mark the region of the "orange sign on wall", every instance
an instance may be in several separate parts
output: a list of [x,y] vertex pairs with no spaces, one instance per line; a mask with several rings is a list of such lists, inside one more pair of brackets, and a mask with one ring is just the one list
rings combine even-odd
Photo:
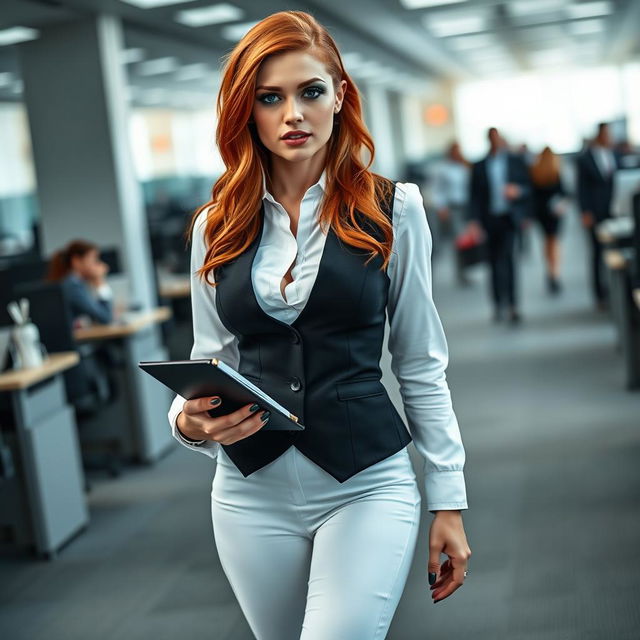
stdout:
[[435,103],[426,107],[424,111],[424,116],[425,122],[430,126],[439,127],[448,123],[449,119],[449,111],[443,104]]

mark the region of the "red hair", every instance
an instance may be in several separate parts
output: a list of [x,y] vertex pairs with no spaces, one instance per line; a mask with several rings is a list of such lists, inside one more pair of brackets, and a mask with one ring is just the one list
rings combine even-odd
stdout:
[[60,249],[53,254],[49,261],[45,280],[55,282],[63,279],[71,271],[72,261],[75,256],[84,257],[89,251],[99,251],[99,247],[95,243],[81,239],[76,239],[69,242],[64,248]]
[[[221,85],[217,100],[217,117],[216,142],[226,169],[214,184],[211,199],[194,212],[186,236],[191,237],[196,218],[203,210],[208,209],[205,236],[207,248],[204,263],[197,273],[208,281],[209,272],[235,258],[249,247],[259,231],[263,173],[268,176],[269,152],[260,141],[254,126],[249,126],[255,98],[256,79],[262,62],[270,56],[292,51],[307,51],[325,64],[336,90],[342,80],[347,82],[346,94],[331,137],[328,142],[325,193],[319,217],[324,228],[330,224],[341,241],[361,249],[370,249],[370,260],[378,253],[383,257],[382,269],[386,269],[391,252],[392,224],[380,208],[379,201],[390,197],[393,182],[368,170],[374,160],[374,144],[363,120],[360,96],[355,84],[345,70],[336,44],[325,28],[309,14],[301,11],[282,11],[269,16],[254,26],[225,58]],[[378,226],[383,236],[382,242],[366,232],[357,219],[363,216]],[[368,153],[368,162],[364,163],[360,155],[365,148]]]

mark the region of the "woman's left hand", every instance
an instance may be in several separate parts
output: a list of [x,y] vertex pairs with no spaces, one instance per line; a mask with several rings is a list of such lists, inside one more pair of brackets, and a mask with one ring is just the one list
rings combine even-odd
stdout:
[[[443,510],[437,511],[430,528],[429,539],[429,554],[428,571],[432,579],[435,573],[437,580],[430,586],[434,603],[447,597],[461,586],[464,582],[468,559],[471,555],[471,550],[467,542],[460,510]],[[440,553],[444,553],[449,557],[440,567]]]

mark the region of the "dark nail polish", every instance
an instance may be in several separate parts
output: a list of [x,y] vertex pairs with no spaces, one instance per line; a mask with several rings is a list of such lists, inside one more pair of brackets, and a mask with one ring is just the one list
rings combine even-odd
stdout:
[[262,414],[261,413],[261,418],[264,422],[265,421],[270,417],[270,411],[266,411]]
[[434,584],[436,580],[436,573],[429,572],[428,576],[428,580],[430,585]]
[[215,406],[219,405],[221,401],[220,398],[215,398],[210,401],[211,406],[212,405]]
[[259,409],[259,405],[258,404],[254,404],[250,407],[250,411],[253,412],[257,411]]

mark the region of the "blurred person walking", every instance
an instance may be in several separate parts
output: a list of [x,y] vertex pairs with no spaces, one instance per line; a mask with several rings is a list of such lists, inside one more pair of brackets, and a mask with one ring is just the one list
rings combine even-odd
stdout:
[[608,289],[605,281],[601,247],[595,232],[596,225],[611,216],[611,206],[613,191],[614,175],[617,168],[617,161],[613,152],[608,122],[598,124],[598,133],[587,149],[577,158],[577,177],[578,197],[583,227],[587,230],[591,245],[591,283],[597,309],[602,310],[607,309],[608,297]]
[[568,204],[566,197],[567,193],[562,184],[560,159],[547,145],[536,159],[530,169],[532,185],[532,200],[534,217],[540,225],[544,234],[544,256],[546,268],[546,278],[547,288],[550,293],[555,295],[561,292],[560,271],[560,249],[558,236],[561,225],[562,216],[566,211]]
[[[433,188],[433,200],[441,229],[445,229],[441,235],[453,236],[454,241],[460,232],[464,229],[467,212],[469,193],[470,163],[464,158],[458,142],[454,141],[449,147],[445,157],[436,169]],[[463,265],[454,246],[453,254],[454,258],[457,282],[461,285],[468,285],[469,281],[465,275]]]
[[531,192],[529,169],[520,155],[510,152],[504,139],[496,128],[492,127],[488,131],[490,150],[486,157],[473,165],[470,183],[469,224],[481,226],[486,233],[491,273],[491,295],[494,307],[494,321],[502,320],[505,307],[508,307],[508,319],[512,324],[520,322],[521,317],[518,305],[516,263],[516,240],[518,230],[530,215],[529,204]]

